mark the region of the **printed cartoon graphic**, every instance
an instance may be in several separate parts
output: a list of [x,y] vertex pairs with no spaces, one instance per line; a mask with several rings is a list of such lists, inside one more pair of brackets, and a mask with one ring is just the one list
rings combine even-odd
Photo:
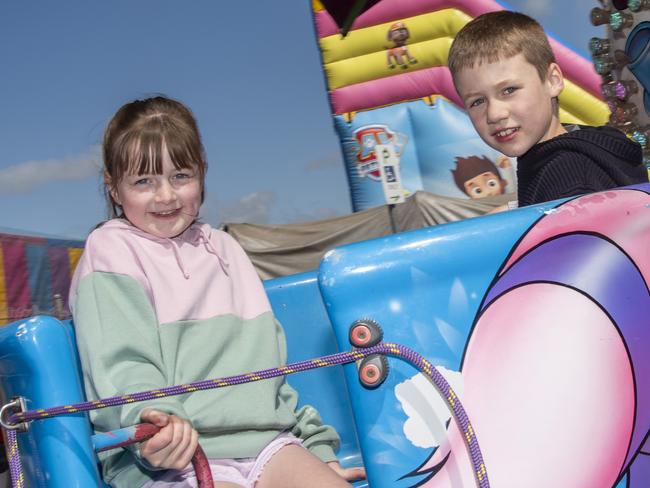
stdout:
[[[650,196],[643,190],[625,189],[580,197],[555,208],[534,224],[515,246],[485,295],[472,326],[461,363],[462,385],[454,380],[481,447],[492,487],[613,487],[629,469],[627,486],[633,488],[647,487],[650,482],[650,454],[645,446],[650,432],[650,330],[648,319],[650,315],[650,255],[647,251],[647,240],[650,235]],[[417,375],[396,387],[396,395],[409,418],[403,432],[414,445],[432,449],[429,458],[405,478],[416,477],[414,487],[476,487],[470,460],[461,435],[448,411],[443,413],[434,387]]]
[[390,69],[394,69],[398,65],[403,69],[408,69],[408,63],[413,64],[417,63],[417,61],[409,52],[406,42],[410,36],[409,30],[403,22],[395,22],[390,28],[387,34],[387,39],[394,43],[393,47],[386,47],[387,64]]
[[461,157],[456,157],[456,169],[451,170],[455,183],[458,188],[472,199],[477,199],[504,194],[509,181],[502,177],[497,166],[505,170],[511,168],[510,160],[505,156],[498,156],[496,165],[486,157],[470,156],[465,158]]
[[380,169],[377,160],[375,149],[376,144],[392,144],[395,149],[396,156],[401,155],[408,139],[406,135],[393,131],[386,125],[375,124],[361,127],[355,130],[353,134],[355,141],[354,149],[357,168],[359,177],[367,177],[372,180],[381,181]]

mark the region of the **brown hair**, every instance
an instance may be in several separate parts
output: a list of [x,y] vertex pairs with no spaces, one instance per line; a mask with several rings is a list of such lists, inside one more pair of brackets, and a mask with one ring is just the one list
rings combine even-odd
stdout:
[[463,69],[473,67],[475,63],[485,62],[490,63],[509,58],[522,53],[527,61],[535,67],[542,81],[546,80],[549,64],[556,62],[546,34],[540,24],[529,16],[521,13],[504,10],[480,15],[464,26],[457,34],[450,48],[448,59],[448,65],[453,77]]
[[451,170],[454,181],[457,186],[463,193],[467,193],[464,184],[467,181],[477,176],[487,172],[492,172],[501,182],[503,180],[496,166],[491,160],[484,156],[480,158],[477,156],[470,156],[466,158],[460,157],[456,157],[456,169]]
[[192,169],[197,171],[200,178],[202,189],[202,202],[204,192],[203,187],[207,164],[205,153],[196,121],[191,111],[180,102],[163,96],[157,96],[146,99],[133,101],[122,106],[111,119],[105,131],[103,141],[103,156],[105,173],[110,179],[105,186],[105,191],[110,217],[122,216],[121,208],[113,199],[110,192],[127,174],[162,174],[163,147],[168,151],[170,158],[176,169]]

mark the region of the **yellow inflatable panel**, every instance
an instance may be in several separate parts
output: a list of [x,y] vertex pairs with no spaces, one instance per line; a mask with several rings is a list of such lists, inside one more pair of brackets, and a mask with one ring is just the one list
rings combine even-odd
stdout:
[[[452,38],[442,38],[422,42],[409,46],[410,55],[418,62],[408,65],[408,69],[401,69],[399,66],[391,69],[388,65],[385,52],[377,52],[361,56],[357,58],[343,60],[325,66],[329,86],[331,90],[358,83],[364,82],[421,69],[446,65],[449,48],[453,40]],[[606,104],[569,80],[565,78],[565,87],[559,98],[561,107],[567,115],[573,116],[577,121],[568,123],[585,123],[589,125],[602,125],[608,122],[609,110]]]
[[[385,52],[387,48],[394,47],[394,43],[387,38],[391,28],[396,22],[389,22],[374,26],[350,31],[344,39],[339,35],[328,36],[320,40],[320,46],[324,65],[331,63],[372,53]],[[409,31],[408,44],[409,50],[411,45],[433,39],[448,37],[453,38],[464,25],[471,20],[470,16],[457,9],[445,9],[407,18],[400,21]]]
[[[331,90],[358,83],[369,81],[402,73],[408,70],[399,67],[389,68],[386,51],[375,52],[354,58],[347,59],[324,65],[330,91]],[[408,71],[426,68],[446,65],[448,54],[453,38],[449,37],[430,40],[408,46],[409,53],[417,62],[409,65]]]
[[[600,100],[575,84],[565,78],[564,89],[559,97],[560,107],[568,113],[581,120],[583,124],[597,126],[607,124],[610,112],[606,103]],[[576,122],[566,122],[570,124]]]
[[582,120],[566,111],[560,107],[559,114],[560,120],[562,124],[571,124],[590,125],[586,121]]
[[319,0],[312,0],[312,10],[315,12],[319,12],[325,10],[325,8]]

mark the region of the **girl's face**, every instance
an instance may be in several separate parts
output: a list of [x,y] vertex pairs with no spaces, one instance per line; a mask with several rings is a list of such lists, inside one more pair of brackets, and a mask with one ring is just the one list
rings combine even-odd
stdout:
[[190,226],[197,217],[201,203],[202,183],[197,169],[175,169],[167,150],[163,149],[162,174],[127,174],[110,191],[112,198],[121,206],[126,217],[133,225],[144,231],[161,238],[171,238],[177,236]]

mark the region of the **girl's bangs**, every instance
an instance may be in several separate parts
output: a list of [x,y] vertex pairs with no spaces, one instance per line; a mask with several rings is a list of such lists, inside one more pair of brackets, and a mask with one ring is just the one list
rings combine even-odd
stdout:
[[192,144],[191,141],[187,141],[180,137],[173,137],[170,135],[165,138],[165,144],[171,160],[176,169],[194,169],[198,171],[202,174],[204,173],[202,154],[195,148],[196,144]]
[[133,174],[137,175],[148,174],[162,174],[162,160],[163,140],[161,136],[156,137],[148,134],[141,134],[140,137],[133,137],[128,141],[124,145],[126,151],[125,158],[125,174]]
[[134,138],[125,145],[126,151],[123,161],[127,164],[121,165],[125,170],[124,174],[161,174],[163,170],[163,150],[167,150],[172,163],[176,169],[196,169],[201,170],[201,155],[192,150],[191,145],[186,144],[171,137],[164,137],[160,134],[142,134],[140,138]]

